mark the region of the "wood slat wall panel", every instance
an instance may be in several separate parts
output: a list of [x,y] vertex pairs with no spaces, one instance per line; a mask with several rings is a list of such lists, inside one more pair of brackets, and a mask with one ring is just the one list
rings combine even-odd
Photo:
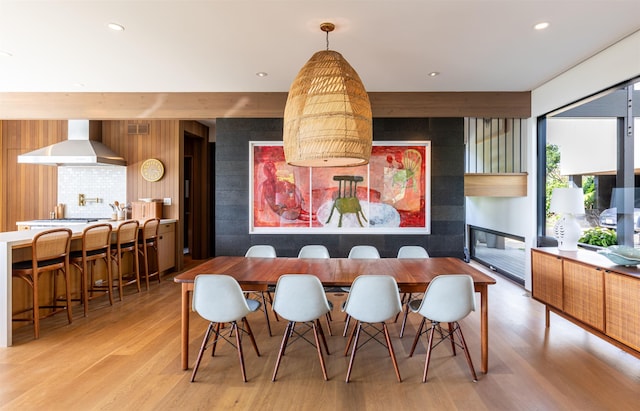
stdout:
[[[182,233],[180,182],[182,178],[182,162],[180,120],[121,120],[119,121],[103,121],[102,132],[102,142],[116,152],[125,158],[127,162],[127,198],[129,202],[136,201],[140,198],[172,198],[172,206],[163,206],[163,218],[177,219],[176,233]],[[163,178],[156,182],[148,182],[142,177],[140,170],[142,163],[149,158],[157,158],[163,163],[165,171]],[[128,125],[134,123],[149,123],[149,134],[128,134]],[[175,240],[176,255],[179,255],[177,250],[182,250],[183,239],[181,235],[176,235]],[[180,269],[182,265],[182,258],[176,258],[176,268]]]
[[[181,164],[179,150],[179,120],[126,120],[124,121],[103,121],[103,143],[124,157],[127,161],[127,201],[136,201],[140,198],[172,198],[172,205],[163,207],[163,217],[178,219],[180,202],[179,191],[179,170]],[[142,177],[140,170],[142,163],[148,158],[157,158],[164,164],[165,173],[162,179],[156,182],[148,182]],[[129,123],[149,123],[149,134],[127,134],[127,128]]]
[[64,140],[67,134],[66,121],[46,120],[29,121],[19,120],[1,121],[2,135],[2,189],[3,206],[0,227],[0,231],[12,231],[17,229],[16,221],[47,218],[57,202],[57,168],[43,165],[17,164],[17,155]]
[[[212,93],[208,92],[178,93],[0,93],[0,118],[11,119],[65,119],[72,118],[109,119],[114,120],[132,118],[173,119],[202,119],[239,117],[248,118],[277,118],[283,116],[287,93]],[[531,116],[531,103],[530,92],[521,92],[373,92],[369,93],[373,117],[484,117],[527,118]]]

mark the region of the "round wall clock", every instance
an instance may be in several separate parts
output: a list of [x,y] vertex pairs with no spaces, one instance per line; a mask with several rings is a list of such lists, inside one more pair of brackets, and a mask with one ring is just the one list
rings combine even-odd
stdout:
[[144,161],[141,167],[141,173],[144,179],[148,181],[153,182],[160,180],[164,174],[164,167],[161,161],[157,159],[152,158]]

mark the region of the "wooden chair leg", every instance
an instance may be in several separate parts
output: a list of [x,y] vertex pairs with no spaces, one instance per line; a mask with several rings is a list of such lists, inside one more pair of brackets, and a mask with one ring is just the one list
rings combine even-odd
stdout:
[[243,318],[243,323],[246,329],[251,341],[255,351],[258,357],[260,357],[260,355],[254,336],[248,321],[246,318]]
[[290,321],[287,325],[283,337],[279,351],[274,370],[272,377],[272,382],[276,381],[276,378],[280,363],[286,347],[294,322]]
[[343,337],[346,337],[348,331],[350,320],[351,317],[348,315],[346,315],[345,320],[345,326],[343,332]]
[[324,345],[327,355],[330,355],[327,342],[325,337],[323,329],[319,320],[319,319],[314,322],[317,323],[317,327],[318,329]]
[[67,266],[63,271],[65,282],[66,306],[67,315],[69,324],[71,324],[73,320],[72,315],[72,307],[71,300],[72,302],[71,291],[71,284],[69,272],[69,267]]
[[347,345],[346,345],[344,354],[345,356],[347,355],[352,342],[356,332],[356,330],[360,324],[360,322],[356,320],[356,324],[353,329],[348,340]]
[[424,370],[422,382],[425,383],[427,379],[427,376],[430,359],[432,348],[433,338],[435,331],[435,324],[432,324],[431,328],[430,328],[428,341],[426,357]]
[[349,363],[346,379],[347,384],[349,381],[352,368],[356,353],[357,349],[358,343],[361,327],[361,322],[357,321],[354,329],[355,335],[355,340],[353,345],[351,357]]
[[[262,292],[267,294],[267,297],[271,306],[273,306],[273,300],[271,292],[267,291],[266,292]],[[274,315],[274,318],[277,320],[275,321],[279,321],[279,317],[277,313],[278,312],[273,311]],[[266,304],[265,306],[265,311],[266,309]]]
[[398,381],[398,382],[402,382],[397,361],[393,347],[386,324],[383,321],[382,325],[387,345],[392,361],[394,368]]
[[206,348],[207,343],[210,337],[211,333],[213,329],[213,323],[210,323],[205,333],[198,356],[197,357],[192,374],[190,382],[194,382],[203,354]]
[[331,315],[332,314],[328,313],[326,315],[327,326],[329,334],[330,336],[334,335],[332,333],[331,324],[332,318],[331,320]]
[[265,291],[260,293],[262,300],[262,302],[263,306],[262,306],[264,313],[267,326],[268,330],[268,334],[270,338],[272,335],[270,324],[269,316],[268,315],[267,304],[265,295]]
[[[328,379],[326,368],[319,339],[318,332],[319,328],[321,333],[324,341],[324,335],[321,330],[321,326],[319,320],[316,320],[316,322],[313,322],[313,330],[318,354],[320,362],[324,380],[327,381]],[[326,350],[328,351],[328,347],[326,345],[326,339],[324,342]]]
[[243,382],[247,382],[246,373],[245,369],[243,353],[241,341],[240,332],[238,329],[237,322],[233,321],[232,326],[233,330],[235,330],[236,342],[238,353],[240,364],[243,381]]
[[[113,275],[111,269],[111,261],[109,257],[107,257],[105,261],[106,263],[108,291],[108,294],[110,305],[113,305],[114,301],[113,296]],[[93,268],[92,270],[92,275],[93,273]],[[90,283],[93,284],[93,281]]]
[[420,336],[421,336],[422,330],[425,324],[426,320],[427,319],[423,317],[423,318],[420,324],[413,342],[410,352],[409,357],[412,357],[417,344]]
[[145,261],[145,274],[146,288],[147,292],[149,290],[150,282],[149,276],[150,272],[149,263],[149,250],[148,246],[144,243],[145,251],[144,255]]
[[454,357],[456,354],[456,348],[454,338],[454,327],[452,327],[456,324],[448,323],[449,339],[452,350]]
[[460,327],[456,322],[456,325],[455,332],[457,332],[458,337],[461,341],[468,365],[474,382],[477,382],[477,377],[467,346]]
[[220,335],[220,333],[221,323],[216,323],[215,326],[215,337],[214,341],[212,345],[212,358],[215,354],[215,351],[217,346],[217,342]]
[[84,317],[88,316],[89,292],[88,283],[91,279],[88,272],[89,266],[84,260],[81,269],[79,265],[75,266],[80,269],[81,293],[82,293],[81,297],[84,308]]
[[405,308],[404,310],[402,323],[400,332],[399,337],[402,338],[404,333],[408,316],[409,311],[409,307],[408,302],[405,304]]
[[39,315],[40,311],[39,304],[39,297],[38,299],[39,290],[38,283],[39,275],[40,274],[36,273],[33,275],[32,282],[33,306],[34,333],[35,340],[39,338],[40,326],[40,320]]
[[139,267],[139,258],[138,254],[136,249],[136,251],[132,252],[134,261],[134,270],[136,277],[137,292],[140,293],[141,291],[141,281]]

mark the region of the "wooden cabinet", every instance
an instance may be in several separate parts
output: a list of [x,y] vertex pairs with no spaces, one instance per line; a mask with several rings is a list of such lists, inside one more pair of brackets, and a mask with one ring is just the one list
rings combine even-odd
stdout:
[[563,260],[563,308],[564,312],[589,325],[601,331],[605,331],[604,322],[604,284],[603,269],[569,260]]
[[159,201],[153,201],[149,202],[132,202],[132,219],[143,220],[149,218],[157,218],[162,219],[162,213],[163,203]]
[[559,257],[539,252],[532,252],[532,271],[538,274],[532,277],[532,287],[533,297],[540,301],[553,306],[559,309],[563,309],[563,289],[562,284],[563,278],[563,269],[562,264],[563,260]]
[[159,238],[158,239],[159,267],[161,273],[166,271],[175,267],[176,259],[175,227],[175,223],[164,223],[159,225],[158,234]]
[[532,249],[532,284],[533,298],[545,304],[547,325],[549,327],[549,312],[553,312],[578,325],[634,355],[640,358],[640,270],[636,267],[625,267],[615,265],[603,256],[593,252],[581,250],[577,252],[562,253],[555,248]]
[[612,272],[607,272],[605,277],[606,323],[607,334],[640,352],[640,280],[632,278]]

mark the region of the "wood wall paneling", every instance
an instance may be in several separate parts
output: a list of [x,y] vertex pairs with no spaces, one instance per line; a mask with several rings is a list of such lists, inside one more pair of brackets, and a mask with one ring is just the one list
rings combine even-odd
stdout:
[[[283,116],[287,93],[283,92],[265,93],[218,93],[212,92],[174,93],[0,93],[0,119],[56,119],[83,118],[113,120],[138,118],[163,119],[262,118],[275,118]],[[531,114],[530,92],[370,92],[373,117],[489,117],[528,118]]]
[[48,120],[27,121],[21,120],[1,121],[2,135],[2,184],[3,210],[0,225],[0,231],[13,231],[17,229],[16,221],[47,218],[57,202],[57,168],[51,166],[24,164],[17,164],[17,156],[26,152],[65,140],[67,135],[67,128],[66,121]]
[[[141,198],[171,198],[173,203],[169,206],[163,206],[163,218],[177,219],[176,232],[181,234],[182,230],[181,215],[181,201],[180,190],[182,160],[180,139],[180,120],[119,120],[117,121],[102,121],[102,142],[127,160],[127,202],[136,201]],[[142,163],[149,158],[156,158],[163,163],[165,171],[163,178],[156,182],[146,181],[141,175],[140,170]],[[128,134],[128,125],[137,123],[149,125],[148,134]],[[176,235],[176,255],[182,248],[182,236]],[[176,262],[176,269],[182,268],[182,259],[178,258]]]
[[527,195],[527,173],[477,173],[466,173],[464,176],[464,188],[465,196],[507,197],[522,197]]

